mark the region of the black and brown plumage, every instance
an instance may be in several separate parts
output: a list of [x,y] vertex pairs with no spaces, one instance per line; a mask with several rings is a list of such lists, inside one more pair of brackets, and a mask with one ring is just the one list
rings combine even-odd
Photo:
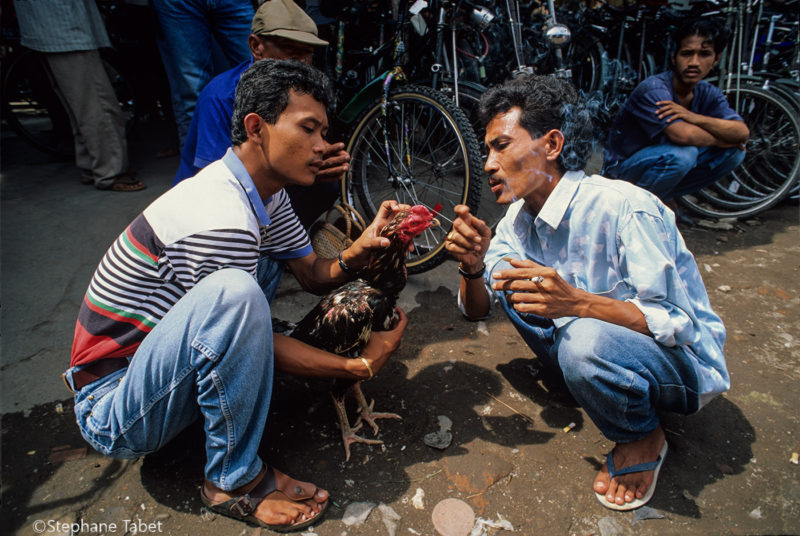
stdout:
[[[398,213],[380,232],[380,236],[389,238],[390,245],[374,255],[370,263],[358,273],[358,278],[342,285],[322,298],[318,304],[300,321],[291,336],[312,346],[349,358],[357,358],[368,341],[372,332],[391,329],[395,320],[395,309],[398,298],[407,281],[405,260],[410,244],[416,236],[435,223],[435,214],[422,205],[417,205]],[[357,442],[369,444],[381,444],[380,440],[364,438],[356,434],[364,422],[368,422],[376,436],[379,429],[374,420],[381,418],[402,418],[395,413],[373,413],[374,400],[368,405],[361,389],[359,381],[336,380],[331,391],[340,424],[347,461],[350,456],[350,444]],[[345,399],[348,392],[352,393],[358,404],[359,417],[355,425],[351,427],[345,411]]]

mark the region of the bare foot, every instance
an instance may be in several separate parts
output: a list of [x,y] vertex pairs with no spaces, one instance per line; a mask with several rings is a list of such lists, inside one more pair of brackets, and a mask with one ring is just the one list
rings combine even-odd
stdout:
[[[319,514],[324,508],[329,498],[329,494],[324,490],[317,487],[313,484],[293,479],[287,475],[273,468],[277,489],[265,497],[257,506],[253,515],[264,523],[272,525],[291,525],[305,522]],[[267,470],[265,466],[257,477],[249,483],[235,490],[225,491],[215,486],[205,479],[202,492],[214,504],[223,503],[235,497],[249,493],[256,485],[264,475]]]
[[[604,463],[594,482],[594,490],[599,494],[605,494],[606,501],[620,506],[644,497],[653,482],[654,471],[645,471],[617,476],[611,481],[607,464]],[[629,443],[617,443],[613,451],[613,461],[617,471],[637,464],[656,461],[665,441],[665,434],[659,425],[655,430],[640,440]]]

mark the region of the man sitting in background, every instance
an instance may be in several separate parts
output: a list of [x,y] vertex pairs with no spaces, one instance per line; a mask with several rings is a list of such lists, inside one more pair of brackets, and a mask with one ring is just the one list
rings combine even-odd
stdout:
[[673,70],[649,77],[636,87],[612,125],[605,148],[603,176],[626,180],[652,192],[674,208],[673,199],[699,190],[726,176],[744,160],[744,145],[749,136],[749,130],[739,115],[734,111],[718,88],[703,80],[719,61],[726,39],[718,25],[710,19],[690,22],[678,29],[673,38],[676,48],[671,57]]

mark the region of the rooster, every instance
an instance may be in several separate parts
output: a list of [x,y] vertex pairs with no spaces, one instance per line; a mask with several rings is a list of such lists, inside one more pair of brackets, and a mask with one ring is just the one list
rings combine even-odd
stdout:
[[[376,254],[355,280],[342,285],[324,297],[297,325],[291,336],[305,343],[348,358],[358,357],[369,339],[372,331],[383,331],[391,329],[395,321],[395,307],[398,298],[407,281],[407,273],[404,262],[411,243],[416,236],[436,223],[435,216],[439,209],[438,205],[432,212],[422,205],[416,205],[407,210],[399,212],[380,230],[380,236],[390,238],[390,245]],[[382,444],[380,440],[364,438],[356,434],[364,422],[370,424],[376,436],[379,431],[374,419],[383,418],[401,419],[399,415],[392,413],[373,413],[374,400],[368,405],[361,389],[359,381],[335,380],[331,393],[339,420],[347,461],[350,456],[350,444],[357,442],[368,444]],[[345,399],[349,390],[358,402],[359,417],[355,425],[351,428],[345,409]]]

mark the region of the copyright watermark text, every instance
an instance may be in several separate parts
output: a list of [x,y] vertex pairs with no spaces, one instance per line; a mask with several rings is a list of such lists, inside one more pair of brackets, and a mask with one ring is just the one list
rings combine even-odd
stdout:
[[113,534],[117,533],[124,534],[147,534],[163,532],[162,521],[147,522],[140,519],[124,519],[119,522],[88,522],[84,520],[69,522],[50,519],[38,519],[31,524],[34,534]]

